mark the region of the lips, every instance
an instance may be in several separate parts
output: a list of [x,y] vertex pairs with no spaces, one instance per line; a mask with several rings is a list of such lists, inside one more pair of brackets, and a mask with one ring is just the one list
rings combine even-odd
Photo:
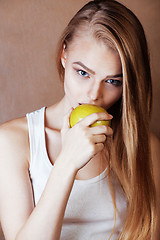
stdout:
[[90,103],[86,102],[87,103],[77,103],[80,105],[86,104],[89,105],[96,105],[94,103]]
[[105,106],[96,104],[94,103],[85,102],[81,103],[78,103],[78,105],[92,105],[101,107],[107,110],[107,108]]

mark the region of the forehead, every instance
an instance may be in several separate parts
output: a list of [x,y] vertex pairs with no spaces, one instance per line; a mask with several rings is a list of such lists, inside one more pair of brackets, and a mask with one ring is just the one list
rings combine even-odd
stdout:
[[[113,53],[117,53],[118,55],[118,52],[112,41],[107,34],[102,34],[101,33],[101,38],[99,35],[97,31],[93,28],[86,25],[82,25],[76,30],[71,41],[67,44],[67,49],[72,51],[73,50],[78,50],[78,48],[85,49],[89,47],[90,45],[90,50],[93,45],[93,48],[98,45],[99,47],[105,51],[108,50],[112,51]],[[105,35],[105,37],[103,36]]]
[[101,72],[110,69],[112,75],[113,74],[120,73],[121,71],[121,61],[118,52],[105,42],[104,44],[104,41],[95,39],[93,36],[87,33],[85,35],[83,32],[83,35],[75,37],[71,44],[67,47],[67,51],[69,59],[73,62],[76,61],[80,61],[87,66],[92,69],[96,71],[100,70]]

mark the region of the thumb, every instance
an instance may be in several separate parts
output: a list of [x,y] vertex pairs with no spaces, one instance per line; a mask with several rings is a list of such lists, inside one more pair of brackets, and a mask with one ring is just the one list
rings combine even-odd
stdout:
[[70,118],[71,113],[73,110],[73,108],[69,109],[69,110],[65,115],[64,113],[63,121],[62,130],[61,128],[61,133],[67,132],[70,128],[69,118]]

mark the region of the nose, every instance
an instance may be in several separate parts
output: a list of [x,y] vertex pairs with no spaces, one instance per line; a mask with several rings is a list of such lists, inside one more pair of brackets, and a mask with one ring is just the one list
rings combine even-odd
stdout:
[[102,96],[102,88],[101,83],[97,83],[95,82],[91,87],[88,92],[88,96],[92,101],[96,101],[100,99]]

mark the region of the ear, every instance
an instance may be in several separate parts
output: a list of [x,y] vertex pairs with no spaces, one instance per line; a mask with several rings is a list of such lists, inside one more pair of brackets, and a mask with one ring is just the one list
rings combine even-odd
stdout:
[[61,56],[61,62],[64,69],[65,67],[67,56],[66,49],[66,45],[64,45],[63,48]]

